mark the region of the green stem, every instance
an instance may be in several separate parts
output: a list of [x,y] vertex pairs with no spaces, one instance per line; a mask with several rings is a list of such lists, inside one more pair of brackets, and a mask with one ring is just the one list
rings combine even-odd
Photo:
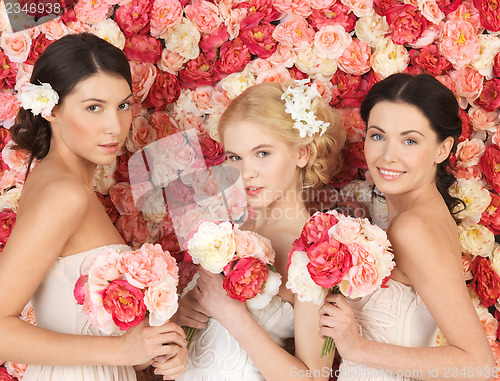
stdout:
[[[331,363],[333,361],[333,357],[335,350],[335,345],[334,340],[330,337],[326,336],[324,341],[321,352],[321,356],[320,357],[322,358],[326,355],[328,355],[328,358]],[[329,294],[340,294],[341,292],[338,286],[334,286],[331,290],[330,288]]]
[[195,335],[197,331],[197,329],[192,327],[184,326],[183,328],[185,332],[186,336],[187,346],[188,350],[190,346]]

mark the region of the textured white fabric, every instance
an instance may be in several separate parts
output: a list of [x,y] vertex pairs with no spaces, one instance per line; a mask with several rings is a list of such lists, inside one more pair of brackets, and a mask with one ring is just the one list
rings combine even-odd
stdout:
[[[74,285],[91,259],[96,255],[101,253],[107,248],[112,247],[128,249],[127,245],[107,245],[59,259],[54,263],[32,298],[32,303],[37,325],[53,331],[70,334],[87,335],[104,335],[91,325],[86,316],[82,311],[82,306],[78,305],[73,295]],[[136,374],[133,367],[115,366],[49,366],[29,365],[23,379],[25,381],[103,381],[136,381]]]

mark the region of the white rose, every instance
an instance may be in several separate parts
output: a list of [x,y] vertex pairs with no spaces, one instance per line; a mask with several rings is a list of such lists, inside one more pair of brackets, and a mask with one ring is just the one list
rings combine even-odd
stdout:
[[145,291],[144,302],[149,312],[149,322],[150,326],[159,326],[164,324],[174,315],[178,308],[178,296],[176,290],[176,288],[178,281],[170,276],[168,276],[165,280],[155,285],[151,286]]
[[307,74],[312,78],[316,78],[323,81],[329,81],[337,70],[338,66],[336,59],[324,58],[319,56],[316,47],[311,46],[306,49],[299,52],[297,55],[295,64],[298,69]]
[[500,275],[500,244],[499,244],[495,242],[494,247],[490,256],[490,262],[493,269]]
[[239,95],[246,89],[251,86],[256,84],[256,79],[254,75],[250,69],[245,68],[243,71],[235,73],[230,74],[221,80],[220,83],[221,87],[225,90],[228,97],[231,100],[235,98]]
[[387,37],[380,41],[370,59],[370,63],[375,72],[379,74],[384,78],[385,78],[392,74],[402,72],[405,70],[408,65],[410,58],[408,52],[404,46],[395,44],[392,41],[391,37]]
[[0,197],[0,210],[10,209],[16,212],[19,204],[19,200],[21,193],[21,189],[16,187],[9,189],[7,192],[3,193]]
[[458,205],[455,210],[461,210],[455,216],[460,219],[463,219],[465,224],[477,224],[481,218],[481,214],[487,209],[491,201],[491,196],[488,190],[481,186],[479,182],[473,179],[463,179],[461,178],[449,188],[449,193],[452,197],[456,197],[462,200],[466,204],[466,208],[462,211],[463,205]]
[[488,79],[493,78],[493,61],[496,54],[500,52],[500,40],[497,36],[486,34],[480,34],[479,39],[480,49],[479,56],[471,62],[471,66]]
[[141,209],[145,219],[152,222],[160,224],[163,221],[167,214],[166,206],[163,197],[162,193],[163,193],[162,189],[158,189],[148,194]]
[[200,52],[199,47],[199,43],[201,36],[199,30],[196,28],[195,24],[186,18],[183,18],[179,24],[170,31],[166,39],[166,48],[170,51],[176,53],[189,60],[197,58]]
[[384,17],[374,13],[373,15],[359,18],[356,23],[355,28],[355,32],[357,37],[362,41],[368,44],[370,47],[375,48],[384,37],[391,32],[391,30]]
[[286,284],[286,287],[296,294],[300,302],[312,302],[318,305],[322,304],[326,295],[326,290],[322,287],[316,284],[312,279],[307,269],[307,265],[309,261],[306,253],[302,251],[295,251],[292,255],[291,262],[288,271],[288,280]]
[[102,194],[109,194],[109,190],[116,182],[114,175],[117,165],[116,161],[108,165],[97,165],[94,173],[93,184],[95,190]]
[[494,234],[485,226],[475,224],[477,225],[470,226],[458,225],[459,237],[459,242],[463,252],[469,254],[476,256],[478,255],[484,257],[488,257],[494,248],[495,238]]
[[26,83],[21,89],[18,97],[22,107],[25,109],[30,109],[35,116],[40,114],[44,117],[49,116],[54,106],[58,103],[59,97],[56,91],[52,89],[51,85],[48,83],[42,83],[41,85],[37,85],[30,83]]
[[123,51],[125,44],[125,37],[123,33],[120,29],[116,22],[111,19],[107,19],[92,25],[90,31],[93,34],[105,40]]
[[182,115],[186,115],[191,114],[195,116],[200,116],[205,115],[198,108],[190,96],[191,90],[181,90],[179,97],[177,101],[174,105],[173,115],[177,122],[178,118]]
[[218,142],[220,142],[220,138],[218,132],[218,127],[219,121],[223,112],[224,111],[216,111],[212,112],[214,113],[209,114],[205,120],[205,125],[208,133],[211,138]]
[[278,293],[281,283],[281,275],[275,272],[269,271],[267,280],[266,280],[262,289],[261,293],[253,298],[247,300],[246,304],[249,310],[254,312],[255,311],[264,309],[270,302],[272,298]]
[[233,258],[235,254],[235,244],[233,230],[231,223],[227,222],[223,222],[218,225],[212,222],[206,221],[199,226],[198,230],[188,242],[188,252],[193,258],[193,262],[196,264],[200,263],[203,268],[213,273],[220,273],[223,269]]

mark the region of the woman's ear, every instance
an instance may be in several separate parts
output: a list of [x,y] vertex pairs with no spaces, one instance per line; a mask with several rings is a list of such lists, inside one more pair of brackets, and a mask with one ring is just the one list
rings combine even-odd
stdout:
[[441,142],[438,150],[438,154],[436,160],[436,164],[439,164],[447,159],[453,147],[454,142],[454,138],[452,137],[448,137],[442,142]]
[[304,146],[299,146],[298,151],[298,157],[297,166],[301,168],[304,168],[308,164],[310,156],[310,146],[308,145],[302,145]]
[[56,116],[55,114],[56,108],[57,106],[52,109],[51,114],[45,117],[42,117],[46,120],[51,123],[52,123],[56,120]]

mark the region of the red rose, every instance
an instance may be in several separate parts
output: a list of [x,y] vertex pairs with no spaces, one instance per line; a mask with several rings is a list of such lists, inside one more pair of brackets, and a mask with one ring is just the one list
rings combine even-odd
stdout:
[[180,83],[183,88],[193,89],[197,87],[211,85],[219,80],[215,72],[214,62],[207,59],[207,57],[201,52],[200,55],[195,59],[189,61],[185,64],[185,68],[179,71],[179,77]]
[[374,0],[373,3],[373,7],[376,13],[381,16],[385,16],[389,10],[390,10],[401,3],[397,0]]
[[362,76],[349,74],[339,69],[332,77],[331,82],[333,84],[332,97],[330,104],[333,107],[359,107],[366,94],[368,82]]
[[7,87],[8,88],[13,89],[16,83],[17,68],[17,64],[10,61],[8,57],[5,55],[4,51],[0,49],[0,87],[3,88]]
[[78,279],[75,285],[73,292],[74,297],[77,302],[78,305],[83,305],[85,300],[85,286],[88,280],[88,275],[81,275]]
[[0,222],[1,220],[0,229],[0,248],[4,249],[3,248],[7,242],[8,238],[9,238],[16,221],[16,213],[11,210],[5,210],[0,212]]
[[305,244],[309,245],[323,242],[327,242],[329,239],[328,230],[332,227],[338,223],[338,219],[332,214],[320,212],[314,215],[307,221],[302,230],[301,234],[301,238]]
[[14,377],[9,374],[8,373],[6,368],[2,366],[0,366],[0,381],[17,381],[18,379]]
[[493,74],[498,77],[500,77],[500,52],[495,55],[493,63]]
[[497,0],[473,0],[474,7],[479,11],[481,25],[489,31],[496,32],[500,30],[500,2]]
[[124,280],[115,279],[108,284],[108,286],[104,289],[102,297],[104,309],[112,315],[114,323],[122,330],[126,330],[141,323],[145,316],[147,311],[144,301],[144,296],[141,290],[131,285],[131,284]]
[[167,104],[173,103],[178,100],[180,93],[180,87],[179,82],[176,76],[170,73],[158,70],[155,80],[144,103],[147,108],[153,108],[157,111],[164,110]]
[[166,234],[162,236],[158,243],[162,246],[163,251],[167,251],[177,260],[175,261],[180,261],[183,259],[184,253],[180,250],[180,246],[177,237],[175,233],[170,233],[172,234]]
[[141,212],[134,215],[120,215],[116,221],[115,225],[117,229],[123,238],[130,246],[134,247],[138,246],[146,241],[150,235],[148,228],[148,224]]
[[240,259],[235,259],[225,266],[223,271],[225,275],[223,283],[223,287],[231,298],[244,302],[256,296],[261,292],[262,286],[267,279],[269,270],[268,266],[258,259],[253,257],[245,257]]
[[3,149],[7,143],[11,140],[10,135],[10,133],[8,129],[1,127],[0,128],[0,150],[4,150]]
[[104,206],[107,214],[112,222],[114,224],[120,215],[120,214],[116,208],[110,196],[108,195],[104,195],[98,192],[96,192],[96,194],[98,198]]
[[458,143],[466,139],[469,139],[473,132],[473,127],[471,123],[470,124],[470,119],[466,111],[461,108],[459,110],[459,115],[462,120],[462,133],[460,137],[459,138]]
[[344,148],[343,155],[351,164],[357,168],[362,169],[368,169],[364,153],[364,141],[355,142],[347,144]]
[[128,162],[130,158],[132,155],[132,153],[128,152],[125,153],[117,157],[117,166],[114,175],[118,182],[128,182],[129,180],[128,166]]
[[500,193],[500,148],[493,144],[489,144],[491,145],[487,145],[484,153],[480,160],[479,164],[485,180],[492,186],[497,193]]
[[226,41],[228,41],[230,36],[224,23],[219,29],[215,31],[210,34],[204,34],[201,39],[199,45],[202,51],[206,55],[208,59],[212,61],[216,59],[217,53],[217,49],[221,47]]
[[168,114],[168,112],[163,111],[155,112],[149,116],[149,122],[156,131],[158,140],[163,138],[169,135],[179,132],[179,128],[176,121]]
[[333,25],[340,25],[344,27],[347,32],[351,32],[354,30],[356,22],[356,17],[349,7],[338,1],[336,1],[329,8],[321,9],[322,10],[313,9],[311,15],[307,17],[309,24],[317,31],[324,26]]
[[45,50],[45,48],[53,42],[47,38],[46,37],[44,33],[41,33],[33,40],[29,56],[25,62],[29,64],[34,64],[34,63],[38,58],[41,53]]
[[129,4],[119,7],[114,14],[114,20],[118,25],[126,38],[129,38],[140,33],[147,33],[149,28],[150,12],[154,3],[149,0],[133,0]]
[[181,294],[186,286],[187,286],[192,279],[194,275],[198,270],[198,266],[191,262],[183,261],[178,261],[179,275],[179,282],[177,288],[177,292]]
[[329,185],[330,185],[336,188],[341,188],[349,183],[354,180],[358,178],[358,168],[354,166],[350,163],[346,161],[344,161],[343,165],[339,173],[330,181]]
[[461,0],[436,0],[437,4],[441,11],[446,15],[454,11],[460,6],[461,2]]
[[251,1],[245,1],[238,4],[233,8],[242,8],[247,9],[248,13],[246,19],[242,23],[242,28],[245,25],[250,25],[245,23],[247,19],[251,18],[260,20],[253,25],[257,25],[261,20],[265,22],[270,22],[276,20],[280,16],[280,12],[275,9],[272,4],[272,0],[253,0]]
[[206,135],[199,135],[199,141],[201,150],[205,160],[206,165],[210,166],[222,164],[226,160],[225,152],[221,144],[213,139]]
[[495,77],[491,79],[484,82],[482,91],[478,98],[475,102],[478,106],[482,107],[487,111],[491,112],[496,111],[500,108],[500,79]]
[[309,78],[309,76],[301,71],[295,66],[293,66],[293,67],[289,69],[290,74],[293,79],[298,80],[302,80],[308,78]]
[[396,44],[402,45],[410,43],[411,44],[418,40],[427,26],[428,22],[426,18],[421,15],[413,5],[407,4],[401,4],[389,9],[386,14],[387,23],[388,23],[393,32],[391,36],[392,41]]
[[320,286],[327,288],[332,288],[340,282],[345,274],[351,266],[351,256],[345,246],[337,241],[330,242],[322,242],[317,244],[313,244],[308,250],[307,254],[310,261],[307,267],[313,281]]
[[125,46],[123,50],[129,60],[154,64],[160,59],[162,51],[162,46],[160,40],[149,35],[136,35],[126,40]]
[[433,44],[425,46],[418,50],[417,49],[413,49],[409,52],[411,60],[414,65],[419,67],[429,74],[436,76],[440,75],[446,72],[452,68],[452,64],[443,56],[441,54],[437,45]]
[[479,297],[482,303],[485,307],[489,307],[493,305],[500,296],[500,277],[491,266],[490,262],[487,258],[476,256],[473,261],[471,270],[473,275],[472,286],[474,290]]
[[496,235],[500,235],[500,209],[499,211],[500,203],[500,196],[494,192],[490,192],[491,197],[491,201],[488,207],[481,216],[480,224],[484,225]]
[[251,60],[251,55],[248,48],[244,45],[242,39],[238,37],[230,41],[226,42],[221,46],[219,54],[219,58],[216,63],[216,69],[218,73],[225,74],[229,74],[237,72],[242,71]]
[[268,23],[262,23],[254,27],[241,30],[239,35],[247,47],[250,53],[256,55],[260,58],[265,59],[269,58],[277,49],[277,41],[272,36],[275,26]]

